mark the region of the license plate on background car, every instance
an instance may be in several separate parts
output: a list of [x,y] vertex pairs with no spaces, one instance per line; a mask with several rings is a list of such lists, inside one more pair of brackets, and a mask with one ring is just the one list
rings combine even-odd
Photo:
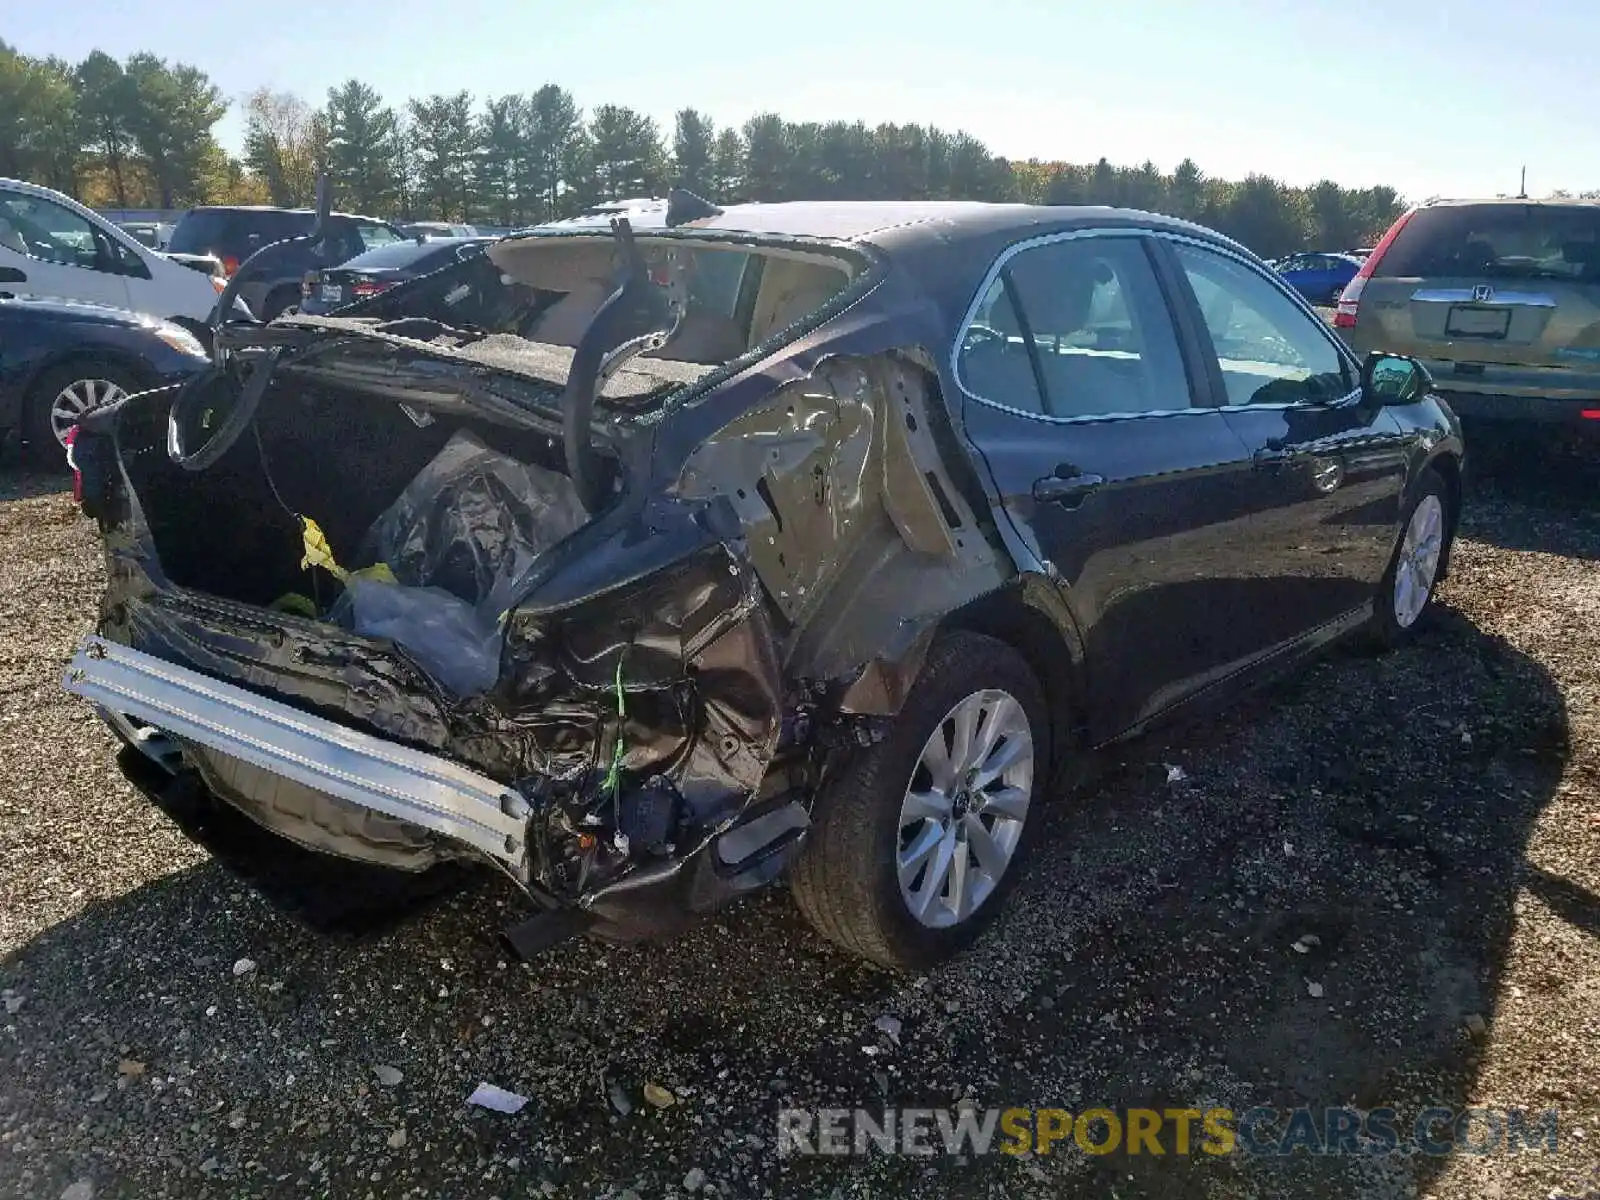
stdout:
[[1490,338],[1503,338],[1507,336],[1511,316],[1508,308],[1451,307],[1448,312],[1445,331],[1447,335]]
[[337,304],[342,303],[344,296],[344,288],[340,285],[331,285],[323,284],[320,290],[320,298],[325,303]]

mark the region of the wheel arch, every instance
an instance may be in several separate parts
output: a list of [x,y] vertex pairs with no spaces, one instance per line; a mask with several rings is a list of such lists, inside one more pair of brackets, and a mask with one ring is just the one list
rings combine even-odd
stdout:
[[1082,640],[1076,625],[1054,586],[1042,577],[1027,575],[949,612],[939,623],[939,632],[959,630],[986,635],[1006,643],[1025,658],[1044,692],[1050,723],[1052,780],[1058,780],[1074,751],[1083,745],[1087,714]]
[[19,390],[29,402],[37,398],[37,390],[43,380],[59,369],[81,363],[110,365],[126,370],[144,381],[153,382],[157,374],[138,356],[111,346],[79,344],[64,348],[40,360],[34,367]]
[[1463,507],[1463,488],[1462,465],[1460,456],[1448,450],[1443,450],[1424,462],[1418,473],[1419,480],[1428,469],[1436,472],[1444,482],[1446,491],[1447,520],[1447,533],[1436,580],[1442,581],[1447,578],[1451,562],[1451,553]]

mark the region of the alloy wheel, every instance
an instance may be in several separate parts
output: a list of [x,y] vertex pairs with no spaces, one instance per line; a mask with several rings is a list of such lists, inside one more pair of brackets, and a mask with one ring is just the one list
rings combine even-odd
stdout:
[[1017,699],[1004,690],[989,689],[970,693],[950,710],[926,741],[907,788],[899,816],[896,868],[901,894],[913,919],[926,926],[945,929],[967,920],[995,890],[1020,845],[1036,772],[1033,738],[1027,713]]
[[1394,572],[1393,608],[1396,624],[1406,630],[1420,617],[1431,595],[1443,548],[1444,524],[1443,504],[1438,496],[1430,493],[1424,496],[1412,513],[1401,544]]
[[128,394],[120,385],[110,380],[87,378],[73,381],[56,395],[50,406],[49,419],[52,434],[60,445],[65,448],[67,431],[89,411],[124,399]]

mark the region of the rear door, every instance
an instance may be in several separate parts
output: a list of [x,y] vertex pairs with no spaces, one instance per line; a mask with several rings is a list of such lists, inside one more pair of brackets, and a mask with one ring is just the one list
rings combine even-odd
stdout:
[[1430,365],[1445,390],[1516,394],[1522,389],[1564,387],[1586,394],[1600,393],[1600,205],[1513,202],[1428,206],[1413,213],[1377,262],[1361,296],[1360,320],[1352,341],[1360,349],[1388,349],[1418,357]]
[[992,268],[961,334],[955,361],[967,431],[985,460],[994,493],[1029,559],[1059,587],[1084,636],[1092,734],[1099,741],[1136,725],[1229,670],[1256,650],[1251,550],[1233,528],[1258,486],[1243,444],[1209,401],[1209,383],[1185,367],[1196,359],[1193,331],[1176,326],[1146,238],[1136,231],[1099,231],[1052,236],[1012,246]]
[[1409,451],[1416,434],[1405,430],[1386,409],[1362,401],[1357,365],[1324,323],[1253,262],[1216,246],[1176,238],[1164,240],[1195,310],[1205,346],[1205,365],[1223,399],[1222,416],[1250,450],[1253,480],[1248,513],[1242,515],[1236,534],[1252,547],[1252,568],[1260,577],[1254,618],[1266,643],[1283,644],[1357,610],[1370,600],[1387,565],[1397,533]]

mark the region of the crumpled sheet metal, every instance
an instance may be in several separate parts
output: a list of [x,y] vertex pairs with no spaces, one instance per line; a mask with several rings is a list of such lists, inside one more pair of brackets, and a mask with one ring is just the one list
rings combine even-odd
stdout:
[[901,360],[877,357],[828,359],[810,376],[775,389],[768,401],[741,415],[690,452],[674,491],[683,498],[728,501],[746,532],[748,557],[775,607],[790,623],[783,649],[786,675],[844,685],[839,711],[876,715],[897,712],[918,670],[934,625],[942,616],[999,585],[1011,574],[993,550],[932,444],[933,411],[925,374]]
[[[661,775],[679,791],[693,820],[715,820],[741,805],[759,787],[782,727],[782,682],[770,623],[754,575],[726,548],[713,543],[695,555],[634,585],[542,619],[536,629],[523,626],[508,651],[514,660],[526,656],[557,662],[557,672],[539,683],[586,696],[604,725],[615,726],[615,693],[620,677],[626,717],[621,724],[624,776],[630,783]],[[571,779],[600,764],[583,753],[546,754],[550,775]],[[545,707],[537,688],[504,698],[508,709],[530,712]],[[511,678],[538,679],[512,668]]]

